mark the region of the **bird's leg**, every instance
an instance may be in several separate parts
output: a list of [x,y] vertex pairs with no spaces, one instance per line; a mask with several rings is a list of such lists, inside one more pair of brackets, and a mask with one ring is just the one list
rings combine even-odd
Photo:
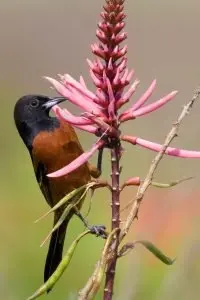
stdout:
[[[103,225],[89,225],[87,220],[83,216],[77,208],[75,208],[75,212],[76,214],[83,223],[88,230],[90,230],[91,233],[101,237],[105,239],[107,238],[106,227]],[[99,149],[97,165],[97,167],[94,166],[88,163],[90,174],[93,178],[99,178],[101,174],[102,170],[102,162],[103,152],[103,148]]]
[[103,148],[100,148],[98,153],[97,168],[101,174],[102,171],[102,164],[103,152]]
[[103,225],[89,225],[88,222],[80,212],[77,208],[76,210],[76,214],[83,223],[88,230],[90,230],[91,233],[101,237],[105,239],[107,238],[107,234],[105,230],[107,228]]
[[90,173],[91,176],[96,179],[97,177],[98,179],[101,175],[102,169],[102,160],[103,152],[103,148],[101,149],[99,149],[97,164],[97,166],[93,166],[92,164],[88,163],[88,166]]

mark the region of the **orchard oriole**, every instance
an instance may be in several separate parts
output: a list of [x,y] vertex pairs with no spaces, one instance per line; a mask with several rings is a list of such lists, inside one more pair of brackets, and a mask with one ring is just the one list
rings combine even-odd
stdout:
[[[71,173],[65,176],[57,178],[49,178],[46,175],[59,169],[71,162],[84,152],[76,134],[72,126],[65,122],[59,120],[55,117],[51,117],[49,114],[51,107],[67,99],[60,97],[51,98],[41,95],[26,95],[18,100],[14,109],[14,118],[17,129],[30,154],[32,161],[37,181],[44,196],[48,204],[52,207],[67,194],[73,190],[88,183],[92,177],[99,177],[99,170],[87,163],[84,164]],[[71,211],[60,227],[52,234],[45,265],[44,276],[45,283],[58,266],[62,258],[62,254],[66,230],[69,221],[75,212]],[[61,208],[55,212],[54,219],[54,226],[63,212],[64,208]],[[91,230],[101,235],[103,230],[103,226],[91,227]],[[79,210],[82,205],[83,199],[78,205]]]

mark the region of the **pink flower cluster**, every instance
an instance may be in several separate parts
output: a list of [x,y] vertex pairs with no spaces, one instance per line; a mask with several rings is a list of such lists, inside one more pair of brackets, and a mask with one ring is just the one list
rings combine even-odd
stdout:
[[[128,71],[126,54],[127,52],[127,46],[119,46],[127,38],[127,34],[123,31],[125,24],[124,20],[126,16],[123,11],[123,4],[124,0],[107,1],[104,10],[101,14],[102,21],[98,23],[98,27],[96,34],[99,41],[91,46],[93,54],[97,57],[94,61],[87,60],[89,67],[90,76],[96,88],[95,92],[90,91],[87,87],[82,75],[79,81],[72,78],[69,74],[59,75],[60,79],[59,81],[49,77],[46,78],[56,90],[59,94],[78,107],[83,111],[79,116],[75,116],[66,108],[62,109],[58,106],[54,107],[54,112],[58,118],[67,122],[80,129],[96,135],[100,137],[90,150],[86,152],[64,168],[48,175],[51,177],[57,177],[65,175],[71,172],[87,161],[97,150],[106,146],[108,142],[115,138],[119,140],[128,142],[134,145],[138,145],[157,152],[161,149],[162,145],[132,136],[122,135],[119,129],[120,124],[155,111],[174,99],[177,91],[172,92],[152,104],[144,105],[151,96],[155,89],[156,85],[155,79],[146,91],[129,109],[119,112],[120,109],[123,105],[128,103],[133,96],[139,84],[138,78],[132,83],[127,91],[124,90],[130,83],[134,74],[133,70]],[[179,157],[196,158],[200,158],[200,152],[183,150],[169,147],[165,153],[171,155]]]

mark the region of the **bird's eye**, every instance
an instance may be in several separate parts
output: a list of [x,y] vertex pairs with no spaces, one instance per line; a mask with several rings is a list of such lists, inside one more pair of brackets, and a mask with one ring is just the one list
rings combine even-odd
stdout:
[[35,108],[36,107],[40,106],[39,105],[39,101],[36,99],[35,99],[31,101],[30,105]]

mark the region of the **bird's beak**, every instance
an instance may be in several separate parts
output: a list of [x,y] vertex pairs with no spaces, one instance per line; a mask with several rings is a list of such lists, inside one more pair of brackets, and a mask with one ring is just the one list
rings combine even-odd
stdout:
[[44,105],[43,103],[43,107],[46,108],[44,109],[50,111],[51,108],[56,105],[60,103],[66,101],[64,100],[68,100],[66,98],[62,97],[55,97],[53,98],[49,98],[49,99]]

